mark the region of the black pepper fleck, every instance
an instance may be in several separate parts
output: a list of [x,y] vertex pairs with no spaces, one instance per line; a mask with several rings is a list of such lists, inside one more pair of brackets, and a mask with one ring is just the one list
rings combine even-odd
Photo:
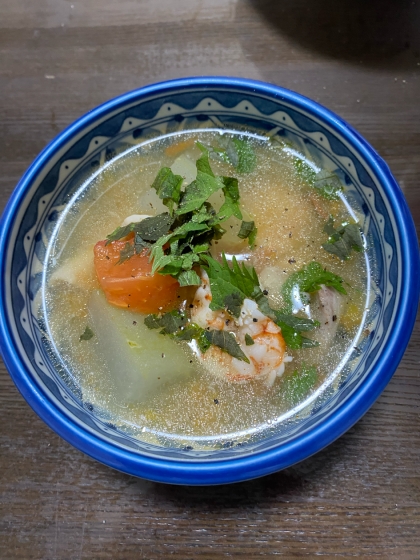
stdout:
[[133,325],[137,325],[137,321],[134,320],[133,323]]
[[337,316],[335,315],[333,315],[332,319],[334,323],[337,319]]
[[162,354],[162,358],[165,358],[165,354],[163,352]]
[[290,259],[288,260],[289,264],[297,263],[296,262],[296,260],[292,258],[293,259]]
[[254,323],[258,322],[258,319],[257,318],[253,318],[253,322],[256,322]]
[[268,290],[264,289],[266,290],[263,290],[263,294],[266,295],[268,295]]
[[219,400],[218,399],[214,399],[214,404],[217,404],[215,405],[219,404]]

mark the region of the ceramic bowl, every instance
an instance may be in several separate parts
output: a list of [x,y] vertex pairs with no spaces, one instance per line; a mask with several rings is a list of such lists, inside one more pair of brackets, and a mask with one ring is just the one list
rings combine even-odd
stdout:
[[[317,452],[345,432],[366,412],[383,390],[397,367],[407,345],[415,319],[419,292],[419,261],[417,239],[411,216],[401,191],[385,162],[355,130],[335,114],[305,97],[273,85],[236,78],[206,77],[176,80],[148,86],[113,99],[80,118],[50,143],[31,165],[16,188],[2,216],[0,232],[1,288],[1,349],[4,361],[16,385],[31,407],[58,434],[83,452],[116,469],[151,480],[183,484],[218,484],[250,479],[287,467]],[[367,240],[367,257],[371,270],[373,300],[367,318],[371,333],[361,338],[350,358],[351,370],[334,380],[334,390],[319,391],[283,422],[257,441],[236,446],[234,441],[217,451],[198,451],[191,448],[166,448],[143,443],[129,433],[119,430],[83,399],[83,394],[73,379],[55,369],[36,310],[48,241],[62,211],[79,185],[106,162],[145,140],[181,130],[199,128],[223,128],[245,130],[286,140],[301,153],[335,171],[344,185],[346,197],[363,213],[361,225]]]

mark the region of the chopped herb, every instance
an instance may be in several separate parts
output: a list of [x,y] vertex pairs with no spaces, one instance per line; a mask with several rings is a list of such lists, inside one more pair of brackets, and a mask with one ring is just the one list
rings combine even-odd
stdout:
[[191,270],[187,270],[189,271],[183,271],[178,277],[178,281],[181,287],[188,286],[196,285],[200,285],[201,284],[201,280],[200,278],[195,271]]
[[126,242],[124,248],[120,251],[120,255],[119,259],[116,264],[121,264],[134,255],[136,251],[134,246],[132,243]]
[[244,239],[248,238],[252,233],[255,229],[255,222],[253,221],[242,221],[238,235],[239,238]]
[[360,230],[357,224],[343,224],[339,229],[335,229],[334,224],[334,220],[331,215],[329,219],[325,225],[323,231],[329,235],[329,242],[322,245],[323,248],[328,252],[337,256],[342,260],[347,260],[350,256],[352,250],[359,252],[363,250],[363,240],[361,236]]
[[169,231],[173,223],[173,218],[167,213],[163,213],[156,216],[146,218],[139,222],[134,222],[124,226],[116,228],[111,234],[107,236],[107,245],[111,242],[121,239],[133,232],[138,234],[143,240],[155,242]]
[[247,346],[250,346],[255,344],[255,343],[252,337],[247,333],[245,335],[245,342]]
[[320,323],[307,318],[298,317],[294,315],[285,313],[281,311],[275,311],[276,319],[276,324],[281,328],[283,337],[285,340],[287,346],[291,349],[298,349],[319,346],[318,342],[303,336],[299,333],[312,330],[320,325]]
[[[220,263],[206,254],[203,258],[206,263],[205,267],[207,271],[209,278],[212,295],[212,300],[209,307],[213,310],[224,309],[229,305],[234,316],[238,317],[240,308],[245,298],[252,295],[256,287],[260,288],[258,278],[254,269],[248,269],[242,262],[242,268],[238,263],[234,256],[232,260],[232,269],[229,265],[223,253],[223,263]],[[235,304],[232,306],[232,297],[235,297]]]
[[238,219],[242,219],[242,214],[239,207],[239,198],[240,198],[238,185],[238,181],[236,178],[226,177],[222,177],[222,179],[224,186],[222,189],[225,197],[225,201],[219,211],[218,215],[219,219],[225,220],[233,215]]
[[214,175],[209,163],[209,154],[207,148],[198,146],[204,151],[196,162],[197,172],[197,178],[189,185],[185,189],[181,196],[180,203],[176,212],[179,216],[199,209],[213,193],[224,187],[224,184],[221,178]]
[[249,173],[253,171],[256,165],[256,156],[254,151],[249,141],[236,138],[232,138],[232,142],[235,147],[237,153],[238,159],[236,166],[237,171],[240,173]]
[[342,185],[337,175],[326,170],[321,170],[317,172],[303,160],[297,157],[294,161],[294,166],[297,173],[301,178],[311,186],[317,189],[320,195],[329,200],[336,200],[340,197],[338,193],[342,190]]
[[253,148],[250,142],[246,139],[232,138],[228,136],[222,136],[219,140],[219,146],[215,147],[205,146],[201,143],[201,149],[206,148],[209,152],[210,156],[218,160],[229,163],[235,167],[239,173],[249,173],[253,171],[256,165],[256,156]]
[[80,335],[79,340],[82,341],[87,341],[93,338],[94,334],[93,330],[87,325],[83,333],[83,334]]
[[160,334],[172,334],[176,332],[187,324],[187,316],[183,313],[177,310],[163,314],[161,316],[154,314],[147,315],[144,321],[145,325],[150,329],[161,328]]
[[214,330],[204,332],[205,336],[210,343],[218,347],[225,352],[238,359],[247,363],[250,363],[249,360],[242,350],[235,337],[232,333],[226,331]]
[[168,208],[172,215],[175,204],[179,204],[181,192],[181,188],[183,181],[183,176],[175,175],[169,167],[162,167],[160,170],[152,185],[152,186],[156,191],[159,197]]
[[319,290],[323,285],[335,288],[339,292],[346,295],[347,293],[342,285],[343,279],[339,276],[323,268],[319,263],[314,261],[300,270],[290,275],[284,284],[282,290],[287,312],[291,312],[293,307],[293,296],[294,292],[298,291],[303,302],[309,300],[305,294],[310,294]]
[[316,383],[318,379],[317,367],[304,364],[301,371],[296,370],[290,375],[283,378],[282,389],[283,394],[291,405],[295,406],[305,399]]

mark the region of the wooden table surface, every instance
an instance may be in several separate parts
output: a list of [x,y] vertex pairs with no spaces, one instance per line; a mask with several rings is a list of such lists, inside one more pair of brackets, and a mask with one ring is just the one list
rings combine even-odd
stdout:
[[[420,2],[409,0],[161,0],[0,0],[0,204],[2,208],[23,172],[42,148],[61,130],[79,116],[108,99],[148,83],[188,75],[236,75],[275,83],[313,98],[342,116],[365,136],[389,164],[403,190],[419,229],[420,217]],[[310,558],[316,557],[420,559],[420,330],[418,322],[405,355],[389,386],[364,418],[339,440],[310,459],[271,476],[237,485],[203,488],[169,486],[137,479],[103,466],[74,449],[43,424],[19,394],[3,365],[0,370],[0,559],[119,559],[259,557]]]

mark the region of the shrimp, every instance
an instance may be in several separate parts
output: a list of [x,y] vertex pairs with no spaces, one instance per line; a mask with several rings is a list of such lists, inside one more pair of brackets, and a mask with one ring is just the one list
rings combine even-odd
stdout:
[[[248,358],[250,364],[229,355],[216,346],[212,346],[199,358],[211,373],[224,376],[228,381],[241,383],[257,379],[263,379],[268,386],[272,386],[277,376],[283,375],[286,363],[293,359],[287,355],[285,342],[280,329],[272,320],[260,312],[256,303],[250,299],[245,299],[242,305],[238,320],[224,310],[212,311],[210,307],[212,296],[209,281],[207,274],[203,271],[201,275],[202,282],[195,295],[191,315],[191,320],[202,328],[228,331],[234,334],[242,350]],[[254,343],[250,345],[246,345],[246,335],[250,336]]]

